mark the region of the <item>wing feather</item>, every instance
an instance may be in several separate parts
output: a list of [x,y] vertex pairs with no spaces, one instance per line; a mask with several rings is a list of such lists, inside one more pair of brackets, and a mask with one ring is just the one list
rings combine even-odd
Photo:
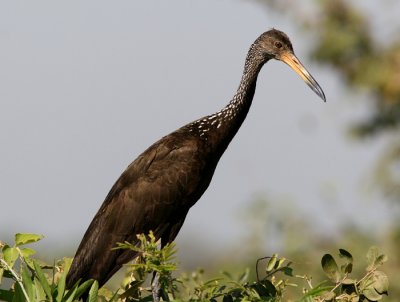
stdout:
[[[116,250],[111,250],[117,243],[127,241],[136,242],[136,234],[147,233],[152,230],[158,238],[164,237],[170,240],[174,239],[180,228],[191,205],[199,198],[206,188],[211,178],[202,180],[201,174],[204,166],[197,157],[197,142],[184,140],[181,144],[169,136],[162,141],[155,144],[148,149],[133,162],[123,173],[111,189],[105,200],[89,226],[78,249],[67,278],[67,286],[71,286],[79,279],[97,279],[102,286],[122,265],[136,256],[132,251]],[[199,184],[199,180],[206,183],[205,185]]]

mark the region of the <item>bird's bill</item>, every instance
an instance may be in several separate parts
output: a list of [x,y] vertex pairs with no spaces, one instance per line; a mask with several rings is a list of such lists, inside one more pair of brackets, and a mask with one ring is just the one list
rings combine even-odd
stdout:
[[325,103],[326,101],[325,95],[322,89],[317,82],[312,76],[306,69],[295,55],[291,53],[285,53],[281,55],[280,60],[282,61],[291,67],[305,82]]

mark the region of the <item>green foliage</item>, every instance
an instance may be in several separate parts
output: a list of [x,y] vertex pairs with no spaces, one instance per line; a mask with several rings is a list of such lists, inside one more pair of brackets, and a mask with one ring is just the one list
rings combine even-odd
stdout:
[[1,253],[0,254],[0,286],[5,279],[13,281],[8,289],[0,288],[0,300],[10,302],[31,302],[42,301],[71,302],[76,300],[91,286],[89,297],[92,301],[97,301],[97,282],[89,281],[85,282],[80,285],[76,284],[73,288],[67,291],[65,287],[65,281],[67,273],[71,263],[71,259],[64,258],[53,265],[48,265],[31,257],[36,253],[33,249],[20,246],[39,241],[44,236],[33,234],[15,234],[15,242],[13,246],[0,242]]
[[130,268],[129,273],[128,284],[125,285],[125,292],[120,295],[121,298],[129,298],[130,301],[147,301],[147,299],[142,299],[146,292],[151,293],[151,287],[143,287],[148,275],[154,272],[158,273],[162,296],[166,298],[173,293],[176,288],[176,279],[172,278],[172,272],[177,269],[177,264],[173,261],[176,253],[175,244],[173,243],[166,245],[163,249],[159,249],[158,243],[152,232],[147,236],[142,235],[138,237],[140,244],[134,245],[128,242],[123,243],[119,243],[115,249],[128,249],[138,253],[139,256],[135,264],[128,265]]
[[32,234],[17,234],[14,246],[1,243],[0,264],[0,286],[5,279],[12,280],[11,286],[0,289],[0,300],[12,302],[26,301],[30,302],[41,301],[71,302],[79,299],[84,293],[88,292],[87,301],[135,301],[139,302],[152,301],[152,289],[147,276],[155,272],[159,275],[160,293],[162,301],[219,301],[223,302],[254,301],[287,301],[286,294],[289,288],[302,289],[295,300],[304,302],[321,301],[379,301],[388,292],[388,278],[379,268],[388,258],[375,247],[370,248],[367,254],[367,264],[366,273],[359,278],[350,277],[353,267],[353,256],[343,248],[338,251],[342,266],[339,266],[333,256],[329,254],[324,255],[321,262],[323,270],[329,279],[313,286],[311,277],[293,274],[292,262],[276,254],[256,260],[256,280],[251,280],[249,268],[237,276],[223,271],[218,278],[205,280],[204,271],[200,270],[188,274],[184,273],[175,278],[177,267],[175,260],[176,249],[173,243],[160,250],[154,234],[138,236],[140,244],[134,245],[128,242],[120,243],[116,249],[128,249],[138,253],[136,264],[128,265],[128,276],[121,287],[114,293],[105,288],[99,289],[97,281],[90,280],[66,289],[66,276],[72,260],[66,258],[51,265],[47,265],[32,257],[36,251],[20,246],[38,241],[44,237]]
[[324,271],[328,277],[330,279],[336,284],[330,291],[325,293],[322,298],[329,301],[334,299],[338,301],[358,301],[365,298],[369,301],[377,301],[382,299],[383,295],[387,295],[388,287],[388,279],[385,273],[377,270],[383,263],[387,261],[387,256],[379,252],[379,250],[375,247],[371,247],[367,253],[367,261],[368,265],[366,269],[366,274],[358,280],[349,278],[349,275],[352,271],[353,261],[353,257],[348,251],[341,249],[339,251],[339,255],[344,261],[344,263],[340,269],[332,255],[328,254],[324,255],[321,262]]

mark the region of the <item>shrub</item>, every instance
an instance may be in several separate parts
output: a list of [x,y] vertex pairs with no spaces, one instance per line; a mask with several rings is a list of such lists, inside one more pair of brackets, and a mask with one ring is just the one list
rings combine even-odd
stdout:
[[[45,301],[70,302],[80,299],[84,293],[88,292],[87,301],[152,301],[152,285],[148,281],[149,273],[157,273],[160,297],[165,301],[220,301],[224,302],[243,301],[284,301],[287,289],[292,287],[303,288],[297,300],[306,302],[321,301],[377,301],[387,294],[388,286],[388,278],[379,268],[388,258],[375,247],[370,248],[367,254],[367,265],[365,274],[357,278],[351,275],[353,268],[353,257],[347,250],[339,249],[340,267],[331,254],[325,254],[321,259],[322,268],[328,279],[313,286],[311,276],[301,276],[294,274],[291,261],[276,254],[257,260],[257,280],[251,281],[249,277],[249,269],[236,277],[225,271],[217,278],[205,280],[202,270],[175,277],[177,266],[175,260],[176,248],[173,243],[160,250],[152,233],[146,236],[142,235],[138,236],[140,243],[139,247],[128,242],[118,244],[117,249],[132,249],[140,254],[135,263],[128,265],[127,276],[120,288],[113,292],[104,287],[99,290],[97,281],[90,280],[75,284],[69,291],[65,287],[66,276],[71,263],[71,258],[64,258],[50,265],[32,257],[36,252],[25,245],[39,241],[44,236],[33,234],[16,234],[14,246],[0,242],[1,251],[0,256],[0,300],[12,302],[27,301]],[[262,259],[265,263],[262,272],[258,268]]]

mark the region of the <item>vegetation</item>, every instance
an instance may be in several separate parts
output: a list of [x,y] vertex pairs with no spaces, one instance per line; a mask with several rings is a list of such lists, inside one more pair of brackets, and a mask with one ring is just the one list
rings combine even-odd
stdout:
[[[336,74],[347,94],[340,94],[348,101],[368,108],[368,114],[357,120],[351,121],[348,127],[349,138],[364,144],[366,148],[377,141],[384,146],[382,153],[369,163],[370,175],[368,186],[368,194],[377,193],[395,215],[399,215],[400,195],[400,143],[399,139],[400,113],[400,37],[398,29],[400,25],[399,18],[390,18],[391,21],[379,22],[378,20],[388,20],[395,10],[393,1],[381,1],[372,5],[362,1],[357,2],[340,0],[322,1],[268,0],[254,0],[258,4],[267,9],[269,13],[276,12],[280,18],[286,17],[294,23],[296,28],[302,30],[307,39],[310,58],[323,67],[327,67],[330,74]],[[358,252],[368,244],[379,244],[390,257],[391,266],[387,272],[391,280],[391,294],[387,300],[397,301],[400,294],[400,260],[399,256],[400,244],[400,220],[395,218],[389,222],[376,217],[378,222],[386,225],[386,229],[378,232],[372,227],[368,230],[360,230],[351,225],[344,224],[336,238],[323,238],[308,229],[304,232],[316,238],[310,239],[308,246],[313,246],[312,250],[320,250],[336,244]],[[314,259],[314,253],[310,248],[302,250],[291,247],[298,234],[286,228],[278,235],[290,239],[283,244],[285,253],[300,258],[302,253],[307,254],[306,259]],[[357,209],[356,215],[362,215],[362,209]],[[365,207],[372,207],[366,201]]]
[[[201,269],[191,272],[180,272],[174,258],[176,250],[174,244],[159,251],[152,237],[141,237],[142,247],[135,247],[128,243],[123,243],[117,248],[140,249],[142,256],[136,264],[128,265],[126,277],[118,289],[98,289],[97,282],[89,281],[77,285],[71,290],[65,290],[65,276],[72,259],[64,258],[49,265],[34,257],[35,251],[25,246],[40,240],[42,236],[27,234],[16,234],[14,246],[1,243],[0,266],[0,301],[74,301],[89,289],[88,301],[115,301],[151,301],[151,293],[148,275],[155,270],[160,274],[163,299],[173,301],[387,301],[397,301],[400,294],[400,220],[395,221],[385,230],[375,234],[370,230],[360,230],[344,223],[336,235],[321,235],[299,216],[279,207],[278,203],[274,202],[274,209],[266,207],[265,201],[257,201],[247,220],[248,239],[240,241],[243,254],[224,251],[223,262],[215,255],[213,261],[219,264],[214,271],[212,264],[207,266],[207,274]],[[400,147],[398,132],[400,123],[400,36],[382,37],[377,35],[388,31],[375,27],[374,17],[392,6],[383,6],[377,11],[369,14],[362,9],[362,3],[339,0],[325,1],[309,1],[308,6],[298,1],[255,0],[259,4],[289,17],[301,28],[306,29],[311,41],[310,48],[311,58],[323,66],[328,66],[342,81],[343,86],[350,91],[361,94],[356,98],[370,108],[370,115],[353,123],[348,130],[356,141],[380,139],[386,143],[386,151],[370,166],[376,166],[371,171],[374,176],[373,184],[388,196],[392,206],[400,203],[400,179],[399,175]],[[281,257],[275,254],[257,261],[265,252],[264,244],[266,236],[270,242],[279,238]],[[383,268],[386,274],[381,271],[381,267],[388,258],[375,247],[368,249],[373,243],[381,246],[390,257],[389,265]],[[335,246],[346,247],[339,250],[338,256],[323,254],[319,251],[333,251]],[[239,273],[239,261],[252,268]],[[231,273],[225,272],[217,273],[225,263]],[[391,283],[390,295],[386,296],[389,278]],[[358,209],[353,215],[362,215],[362,209]],[[386,23],[386,27],[400,25]],[[367,257],[365,264],[362,256],[366,253]]]
[[[44,236],[33,234],[16,234],[13,247],[1,242],[0,266],[0,284],[7,280],[6,285],[0,289],[0,299],[8,302],[30,301],[46,301],[71,302],[81,298],[84,293],[88,290],[87,301],[152,301],[152,295],[147,276],[154,272],[158,272],[162,299],[168,301],[291,301],[285,296],[290,288],[297,289],[296,301],[380,301],[388,292],[388,277],[379,268],[387,261],[387,257],[374,246],[367,251],[367,266],[363,274],[357,277],[352,275],[354,260],[352,255],[344,249],[338,250],[341,263],[340,268],[333,256],[327,253],[323,256],[321,262],[322,268],[328,279],[313,285],[311,276],[295,274],[292,261],[276,254],[257,260],[256,271],[256,280],[250,280],[249,269],[236,277],[225,271],[216,278],[205,280],[201,270],[192,273],[175,276],[177,265],[174,261],[175,245],[171,244],[160,250],[154,237],[151,233],[147,236],[138,236],[141,243],[139,247],[127,242],[119,244],[118,249],[131,249],[141,253],[136,263],[128,265],[127,276],[119,289],[112,291],[105,288],[99,289],[96,281],[91,280],[75,285],[69,291],[64,286],[71,259],[65,258],[50,265],[32,257],[36,252],[25,245],[39,241]],[[264,260],[267,260],[263,266],[257,265]]]

